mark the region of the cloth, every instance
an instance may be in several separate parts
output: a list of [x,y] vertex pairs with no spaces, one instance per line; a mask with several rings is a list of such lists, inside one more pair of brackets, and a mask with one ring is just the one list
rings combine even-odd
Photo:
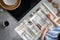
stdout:
[[56,26],[58,27],[52,28],[47,29],[49,30],[46,34],[45,38],[47,39],[45,40],[56,40],[57,38],[59,32],[60,34],[60,26]]

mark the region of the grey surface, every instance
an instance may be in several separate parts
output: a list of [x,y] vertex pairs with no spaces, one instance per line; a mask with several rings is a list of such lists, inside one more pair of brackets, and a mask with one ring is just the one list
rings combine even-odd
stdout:
[[[17,23],[19,23],[8,12],[0,8],[0,25],[2,24],[3,21],[9,21],[9,26],[4,29],[2,29],[0,28],[0,40],[22,40],[18,34],[15,31],[14,29],[19,25]],[[1,27],[1,26],[0,27]]]

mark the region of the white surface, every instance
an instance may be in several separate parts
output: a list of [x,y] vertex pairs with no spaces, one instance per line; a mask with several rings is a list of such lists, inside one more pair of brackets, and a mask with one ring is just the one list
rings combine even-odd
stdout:
[[14,5],[15,4],[17,0],[3,0],[3,2],[7,5]]

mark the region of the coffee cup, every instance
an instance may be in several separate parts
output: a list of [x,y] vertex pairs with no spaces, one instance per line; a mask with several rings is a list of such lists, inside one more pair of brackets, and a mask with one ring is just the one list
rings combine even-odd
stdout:
[[20,6],[21,2],[21,0],[0,0],[0,3],[1,7],[7,10],[14,10]]

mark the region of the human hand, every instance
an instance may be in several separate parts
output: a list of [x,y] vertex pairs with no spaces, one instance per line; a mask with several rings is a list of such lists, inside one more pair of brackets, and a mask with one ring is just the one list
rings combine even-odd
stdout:
[[46,16],[51,20],[53,20],[53,17],[51,13],[48,13]]

